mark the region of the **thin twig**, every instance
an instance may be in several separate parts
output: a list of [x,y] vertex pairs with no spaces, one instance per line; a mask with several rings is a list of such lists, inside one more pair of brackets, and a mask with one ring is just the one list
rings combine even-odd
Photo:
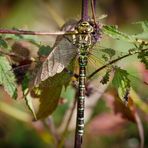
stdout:
[[95,11],[96,7],[95,9],[96,5],[95,7],[96,3],[95,4],[94,0],[91,0],[91,4],[92,16],[93,19],[95,24],[96,24],[96,17],[95,13],[96,15],[96,9]]
[[0,29],[0,34],[8,34],[23,35],[68,35],[77,34],[75,32],[71,31],[67,32],[63,31],[57,32],[48,32],[34,31],[19,30],[14,30],[4,29]]
[[96,8],[97,0],[93,0],[94,5],[94,9],[96,13]]
[[55,126],[51,117],[46,118],[48,119],[42,120],[42,123],[46,129],[49,133],[50,136],[52,133],[55,143],[56,147],[57,145],[59,140],[59,136],[56,130]]
[[140,142],[140,148],[144,148],[144,131],[141,119],[140,120],[140,116],[139,116],[137,111],[136,110],[134,114],[136,121],[137,127],[139,132]]
[[61,148],[63,145],[65,138],[66,135],[68,130],[69,125],[73,115],[75,107],[76,107],[77,98],[75,97],[73,105],[71,109],[71,111],[68,119],[64,130],[60,141],[58,147],[59,148]]
[[[102,66],[96,70],[91,74],[87,77],[88,79],[92,78],[95,74],[99,72],[110,65],[119,61],[120,61],[120,60],[125,58],[136,54],[140,52],[140,50],[138,51],[136,51],[132,53],[130,52],[122,56],[117,58]],[[148,48],[144,49],[143,50],[143,51],[147,51],[148,49]]]
[[88,0],[82,0],[82,5],[81,18],[83,21],[87,21],[88,19]]

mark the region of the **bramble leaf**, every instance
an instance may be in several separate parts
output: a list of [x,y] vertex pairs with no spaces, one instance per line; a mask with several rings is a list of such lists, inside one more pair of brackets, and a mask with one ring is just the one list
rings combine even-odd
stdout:
[[136,24],[140,24],[143,30],[143,32],[148,32],[148,21],[147,20],[145,21],[136,22]]
[[[40,83],[38,87],[33,88],[32,91],[25,96],[26,103],[28,107],[31,111],[36,119],[44,118],[53,113],[53,112],[56,108],[58,104],[61,93],[63,86],[67,87],[71,79],[71,75],[70,75],[64,71],[52,77],[50,77],[46,80]],[[25,93],[28,86],[29,78],[28,80],[27,76],[25,80],[24,78],[23,87]],[[68,69],[72,71],[74,67],[74,62],[73,62],[69,65]],[[30,85],[31,87],[31,84]]]
[[12,71],[11,72],[11,67],[8,61],[5,57],[0,56],[0,84],[4,86],[4,88],[11,97],[15,99],[17,98],[17,90],[15,77]]
[[41,91],[41,95],[39,96],[40,106],[39,104],[39,109],[37,113],[37,117],[38,119],[41,118],[47,117],[49,115],[55,110],[58,104],[60,96],[62,89],[63,86],[70,81],[70,76],[64,72],[63,72],[59,74],[58,74],[51,78],[47,79],[47,81],[44,81],[40,87],[39,88]]
[[107,70],[105,74],[102,78],[100,82],[103,84],[107,84],[107,81],[108,83],[110,76],[110,72],[112,71],[108,70]]
[[0,47],[7,48],[8,46],[6,41],[0,37]]
[[35,119],[36,119],[36,115],[33,103],[32,98],[29,92],[27,91],[29,91],[28,86],[30,78],[29,77],[29,73],[27,73],[24,78],[22,84],[22,89],[25,96],[24,99],[25,97],[26,104],[31,112],[32,112]]
[[[69,84],[71,77],[69,74],[64,71],[52,77],[50,77],[46,80],[40,83],[39,87],[34,88],[31,93],[26,96],[26,97],[30,97],[26,99],[27,103],[29,106],[29,107],[36,116],[37,119],[41,119],[44,118],[53,113],[53,112],[56,108],[58,104],[61,93],[63,86],[67,87],[68,83]],[[30,104],[29,105],[28,101],[30,102],[34,100],[38,101],[38,109],[35,110],[37,110],[35,114],[34,109],[33,107],[33,111],[31,107],[34,105],[32,103]],[[71,66],[73,67],[72,64]],[[37,99],[32,99],[35,98]]]
[[106,55],[102,55],[105,56],[102,58],[106,59],[104,57],[106,57],[108,59],[106,56],[107,55],[109,58],[110,59],[116,54],[115,50],[111,48],[105,48],[100,50],[102,51],[102,52],[106,54]]
[[148,69],[148,51],[142,50],[142,51],[138,53],[138,60],[139,58],[141,62],[144,63],[146,69]]
[[37,46],[40,46],[39,42],[40,42],[36,36],[30,35],[24,35],[26,36],[22,35],[9,34],[5,34],[4,37],[6,39],[11,39],[17,41],[23,41],[21,40],[27,41]]
[[118,91],[118,94],[120,98],[123,102],[127,101],[126,98],[129,92],[130,86],[130,81],[128,77],[129,75],[126,70],[124,70],[118,67],[117,68],[116,66],[115,71],[114,77],[112,82],[114,86]]
[[104,31],[102,32],[109,36],[115,39],[122,40],[129,42],[135,42],[135,38],[134,37],[122,32],[118,30],[117,26],[104,25],[102,30]]
[[134,35],[134,37],[144,39],[148,39],[148,21],[142,21],[134,23],[137,24],[141,25],[141,26],[143,30],[141,33]]

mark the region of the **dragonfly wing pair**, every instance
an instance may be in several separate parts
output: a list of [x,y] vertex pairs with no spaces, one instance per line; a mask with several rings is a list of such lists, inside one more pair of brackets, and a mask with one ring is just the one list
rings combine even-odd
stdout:
[[[76,55],[76,47],[71,43],[72,41],[72,37],[73,36],[69,35],[58,36],[52,51],[48,56],[44,62],[43,63],[35,78],[34,83],[35,86],[40,84],[40,82],[45,80],[50,77],[54,76],[54,75],[63,71],[63,69],[69,65],[71,61]],[[74,25],[68,24],[70,25],[65,26],[65,24],[63,30],[70,31],[74,28]]]

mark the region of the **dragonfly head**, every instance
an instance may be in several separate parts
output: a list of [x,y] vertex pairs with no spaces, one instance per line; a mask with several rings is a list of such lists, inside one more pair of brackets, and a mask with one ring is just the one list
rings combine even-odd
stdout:
[[84,21],[80,23],[79,23],[77,27],[78,32],[81,33],[92,33],[93,31],[93,27],[88,23],[90,22]]

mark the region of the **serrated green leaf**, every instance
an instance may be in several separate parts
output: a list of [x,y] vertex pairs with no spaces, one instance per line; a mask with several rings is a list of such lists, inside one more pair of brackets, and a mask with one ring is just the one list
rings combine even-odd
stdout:
[[5,57],[0,56],[0,84],[4,86],[4,88],[11,97],[15,99],[17,98],[17,88],[15,77],[12,71],[11,70],[11,66],[8,61]]
[[[64,71],[52,77],[50,77],[46,80],[42,82],[41,82],[39,86],[34,88],[33,89],[31,92],[26,95],[26,103],[29,108],[33,114],[36,119],[40,119],[44,118],[53,113],[53,112],[56,108],[58,104],[61,93],[63,86],[65,87],[69,84],[71,77],[71,75],[70,75]],[[24,88],[25,89],[28,87],[27,84],[28,83],[26,79],[23,89]],[[69,70],[73,70],[73,66],[72,62],[69,68],[71,69]],[[36,101],[38,105],[36,107],[34,104],[34,99],[36,104]]]
[[148,32],[148,21],[146,20],[144,21],[136,22],[136,24],[140,24],[142,26],[143,32]]
[[27,73],[24,78],[22,84],[22,88],[25,98],[24,96],[26,103],[26,104],[31,112],[32,112],[35,119],[37,119],[36,116],[36,115],[33,103],[32,98],[29,92],[27,91],[29,91],[28,87],[30,79],[29,74],[30,73]]
[[138,60],[139,58],[141,62],[144,63],[146,69],[148,69],[148,51],[146,51],[142,50],[142,51],[138,53]]
[[39,102],[39,108],[36,114],[37,118],[37,119],[44,118],[51,114],[52,114],[52,113],[56,108],[58,104],[60,96],[63,86],[67,86],[70,81],[71,76],[67,73],[66,74],[64,70],[63,72],[60,73],[55,75],[55,76],[49,78],[41,83],[38,89],[39,89],[40,94],[38,96],[40,104]]
[[118,94],[121,100],[124,102],[126,101],[125,98],[128,92],[129,92],[130,86],[130,81],[128,77],[129,75],[126,70],[121,69],[118,67],[116,67],[115,70],[114,78],[113,78],[112,82],[114,86],[118,91]]
[[110,76],[110,72],[112,71],[108,70],[107,70],[105,74],[101,80],[100,82],[103,84],[107,84],[107,81],[108,83]]
[[116,53],[114,49],[110,48],[105,48],[100,50],[105,53],[109,56],[110,60]]
[[147,40],[148,38],[148,32],[142,32],[142,33],[134,35],[135,38],[140,39]]
[[136,24],[140,24],[143,30],[143,32],[135,35],[133,36],[137,38],[148,39],[148,21],[141,21],[139,22],[134,23]]
[[135,42],[136,41],[134,37],[126,34],[122,32],[117,29],[117,26],[114,26],[104,25],[102,30],[104,31],[102,32],[109,36],[115,39],[122,40],[129,42]]
[[5,34],[4,37],[6,39],[11,39],[16,41],[20,41],[24,40],[29,42],[39,47],[40,46],[39,42],[40,42],[36,36],[30,35],[19,35],[9,34]]
[[0,38],[0,47],[7,48],[8,48],[8,47],[7,43],[4,39]]
[[105,54],[102,55],[102,59],[104,59],[106,61],[110,60],[109,59],[107,55]]
[[141,22],[142,27],[144,32],[148,32],[148,21],[145,21]]
[[[61,79],[65,80],[64,75],[66,74],[62,72],[63,73],[58,74],[51,79],[52,78],[50,78],[43,82],[43,84],[40,88],[40,89],[42,92],[40,96],[40,104],[39,109],[37,113],[37,119],[44,118],[51,114],[56,108],[58,104],[59,100],[63,85],[66,81],[62,83],[59,83]],[[50,87],[44,87],[48,85]],[[49,80],[50,82],[52,84],[49,84]]]

